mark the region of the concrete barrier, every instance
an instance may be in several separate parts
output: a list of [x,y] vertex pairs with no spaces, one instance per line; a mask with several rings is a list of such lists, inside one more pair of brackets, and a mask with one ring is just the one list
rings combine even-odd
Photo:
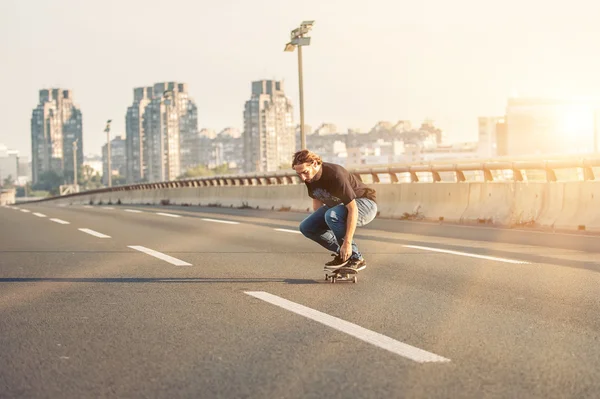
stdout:
[[[371,184],[377,192],[378,209],[382,218],[417,219],[465,223],[488,223],[507,226],[524,225],[569,230],[583,230],[600,232],[600,181],[580,182],[512,182],[508,183],[492,182]],[[312,200],[308,197],[305,185],[222,186],[187,187],[121,191],[89,194],[55,199],[58,203],[81,204],[118,203],[136,205],[160,205],[162,200],[176,205],[213,206],[307,212],[312,210]]]

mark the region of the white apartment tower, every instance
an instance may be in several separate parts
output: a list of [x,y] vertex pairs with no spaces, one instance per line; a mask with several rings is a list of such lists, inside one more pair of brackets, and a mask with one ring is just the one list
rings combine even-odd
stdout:
[[497,148],[497,124],[504,122],[504,117],[478,117],[478,156],[485,158],[493,158],[498,155]]
[[132,105],[127,109],[126,120],[126,173],[127,183],[136,183],[144,180],[144,166],[143,162],[144,156],[144,148],[143,144],[144,136],[143,115],[146,107],[153,98],[153,87],[141,87],[134,89],[134,100]]
[[251,98],[245,103],[243,140],[244,146],[244,172],[257,172],[276,171],[281,164],[291,164],[291,158],[295,150],[295,126],[293,120],[293,108],[290,99],[284,95],[283,82],[271,80],[252,81],[252,89]]
[[81,110],[73,103],[72,90],[54,89],[42,89],[39,93],[39,105],[32,111],[31,125],[32,159],[32,174],[33,184],[37,183],[43,173],[51,170],[64,177],[66,182],[74,182],[74,171],[73,142],[77,140],[77,151],[75,155],[75,160],[79,171],[83,161],[82,118]]
[[188,94],[186,84],[173,82],[156,83],[152,88],[153,97],[146,107],[142,117],[143,139],[143,153],[141,157],[143,165],[143,179],[150,182],[174,180],[188,168],[197,165],[198,155],[197,107]]

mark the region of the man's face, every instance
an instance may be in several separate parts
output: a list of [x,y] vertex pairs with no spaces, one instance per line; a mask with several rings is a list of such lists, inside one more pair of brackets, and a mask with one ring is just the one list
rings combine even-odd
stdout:
[[295,170],[302,182],[306,182],[310,183],[318,172],[320,167],[317,163],[317,161],[313,161],[312,163],[307,163],[295,165],[293,168]]

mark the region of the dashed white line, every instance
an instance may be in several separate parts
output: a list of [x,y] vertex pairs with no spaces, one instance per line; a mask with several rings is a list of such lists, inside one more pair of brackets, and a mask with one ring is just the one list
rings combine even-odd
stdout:
[[228,224],[240,224],[239,222],[229,221],[214,219],[207,218],[203,218],[200,220],[211,222],[221,223]]
[[50,219],[51,221],[61,224],[65,225],[66,224],[71,224],[68,222],[60,219],[54,218]]
[[91,209],[94,207],[89,205],[84,205],[83,208]]
[[28,213],[32,212],[31,211],[26,209],[21,209],[21,212]]
[[248,291],[244,293],[320,323],[355,337],[361,340],[396,354],[420,363],[431,362],[448,362],[451,360],[435,354],[407,344],[341,319],[285,299],[266,292],[258,291]]
[[523,261],[496,257],[481,255],[474,254],[463,252],[442,249],[429,247],[410,245],[403,245],[403,247],[417,249],[425,250],[434,252],[445,253],[456,255],[476,258],[497,261],[508,263],[517,264],[530,264],[530,262]]
[[123,211],[127,212],[134,213],[142,213],[142,211],[133,209],[126,209]]
[[155,214],[168,217],[178,218],[182,216],[180,215],[172,214],[168,213],[164,213],[158,212]]
[[112,207],[103,207],[102,209],[110,210],[114,210],[116,208]]
[[181,260],[162,253],[142,246],[127,246],[133,249],[147,254],[177,266],[192,266],[191,264]]
[[83,232],[99,238],[111,238],[110,236],[100,233],[90,229],[84,228],[77,229]]
[[291,233],[295,233],[300,234],[302,233],[298,230],[294,230],[278,228],[276,228],[273,230],[284,232]]
[[35,215],[35,216],[43,218],[47,216],[46,215],[41,213],[36,213],[38,212],[32,214]]

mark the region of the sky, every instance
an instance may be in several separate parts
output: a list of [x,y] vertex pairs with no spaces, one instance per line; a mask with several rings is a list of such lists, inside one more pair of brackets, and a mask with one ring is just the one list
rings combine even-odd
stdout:
[[283,80],[299,122],[297,54],[283,52],[291,31],[304,20],[315,20],[311,43],[303,52],[305,108],[305,122],[315,128],[323,122],[334,123],[341,129],[354,128],[368,129],[380,121],[409,120],[417,126],[427,117],[443,130],[449,141],[476,141],[478,116],[503,116],[508,96],[563,97],[596,96],[600,95],[600,2],[581,0],[553,3],[543,0],[419,0],[304,0],[299,3],[279,0],[101,0],[1,0],[0,11],[0,142],[28,157],[31,152],[30,125],[31,111],[37,106],[39,89],[56,87],[73,90],[74,100],[83,113],[84,154],[98,154],[105,141],[104,128],[107,119],[112,119],[112,133],[125,134],[125,114],[133,99],[133,88],[165,81],[185,82],[198,107],[199,128],[221,130],[227,127],[243,128],[243,105],[250,97],[251,81],[266,79]]

